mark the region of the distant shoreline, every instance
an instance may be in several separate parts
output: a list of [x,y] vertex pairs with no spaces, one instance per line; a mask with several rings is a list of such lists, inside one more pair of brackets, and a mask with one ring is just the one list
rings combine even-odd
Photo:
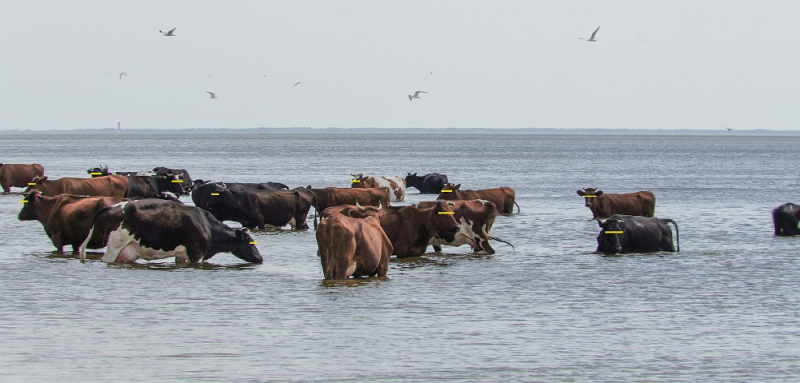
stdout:
[[376,135],[419,134],[441,135],[448,134],[487,135],[590,135],[690,135],[739,136],[800,136],[800,131],[772,130],[761,129],[757,130],[738,130],[728,131],[720,129],[716,130],[664,129],[580,129],[536,128],[332,128],[262,128],[233,129],[221,128],[203,129],[124,129],[119,133],[114,128],[94,129],[54,130],[0,130],[0,136],[11,134],[98,134],[109,135],[120,134],[124,135],[139,134],[173,134],[177,133],[212,134],[303,134],[314,135],[337,134],[372,134]]

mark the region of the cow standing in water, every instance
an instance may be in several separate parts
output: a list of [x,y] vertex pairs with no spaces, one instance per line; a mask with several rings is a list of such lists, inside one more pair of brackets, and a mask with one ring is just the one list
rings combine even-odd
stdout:
[[320,222],[316,235],[318,246],[318,251],[325,279],[346,279],[351,276],[362,277],[376,276],[383,277],[387,276],[389,260],[393,251],[392,243],[381,227],[380,220],[386,217],[386,212],[372,207],[364,208],[359,206],[357,211],[351,212],[351,215],[344,215],[338,212],[333,213],[326,210],[325,216]]
[[519,212],[519,206],[515,201],[515,191],[509,187],[503,187],[487,189],[471,190],[461,190],[461,184],[454,185],[452,184],[446,184],[437,198],[443,200],[474,200],[479,199],[493,202],[497,207],[501,214],[508,215],[513,214],[513,209],[516,204],[518,214]]
[[385,187],[389,189],[391,198],[391,201],[396,202],[404,201],[406,185],[404,180],[397,176],[375,177],[366,177],[362,174],[350,174],[353,178],[351,181],[351,188],[374,188]]
[[[625,215],[614,215],[605,221],[597,221],[602,229],[597,238],[598,246],[596,252],[601,253],[628,253],[635,252],[680,251],[678,226],[674,220],[657,218]],[[672,240],[672,231],[668,224],[669,222],[675,226],[677,250]]]
[[648,191],[641,191],[633,193],[621,194],[607,194],[602,191],[595,188],[585,188],[587,189],[577,190],[577,194],[585,199],[585,206],[590,208],[593,215],[593,219],[601,219],[608,218],[616,214],[632,215],[636,216],[653,217],[655,208],[655,198],[654,194]]
[[417,176],[417,173],[413,173],[407,172],[407,176],[404,178],[407,188],[413,187],[420,191],[420,194],[439,194],[446,184],[449,183],[448,177],[444,174],[434,173],[427,174],[423,176]]
[[25,194],[37,189],[42,195],[55,196],[62,194],[98,196],[102,196],[125,197],[128,187],[128,180],[126,176],[110,175],[108,176],[93,178],[74,178],[70,177],[53,180],[49,180],[46,176],[42,177],[36,176],[29,183],[30,186],[25,190]]
[[786,203],[773,210],[772,215],[774,227],[774,236],[791,236],[800,235],[800,206],[792,203]]
[[[495,251],[489,243],[490,238],[508,244],[513,248],[512,244],[489,234],[498,212],[495,204],[489,201],[481,200],[472,200],[468,201],[458,200],[453,202],[454,217],[458,223],[459,230],[455,235],[453,240],[446,240],[453,234],[439,231],[430,242],[436,252],[442,252],[441,245],[454,246],[469,245],[475,253],[495,254]],[[424,201],[413,205],[420,208],[435,207],[436,201]]]
[[7,194],[11,192],[11,187],[27,187],[34,177],[44,177],[44,170],[41,164],[6,164],[0,163],[0,185],[3,190],[3,194]]

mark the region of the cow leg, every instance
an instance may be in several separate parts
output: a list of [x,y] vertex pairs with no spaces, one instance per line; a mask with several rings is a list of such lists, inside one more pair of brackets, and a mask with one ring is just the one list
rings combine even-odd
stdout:
[[293,229],[309,229],[309,227],[306,221],[306,215],[301,213],[300,213],[293,218]]
[[441,253],[442,251],[442,247],[439,245],[433,245],[434,251],[438,253]]

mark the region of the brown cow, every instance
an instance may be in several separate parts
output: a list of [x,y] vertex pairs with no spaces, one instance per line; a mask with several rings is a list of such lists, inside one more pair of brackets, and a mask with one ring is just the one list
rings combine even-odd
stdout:
[[310,185],[305,188],[297,188],[297,190],[304,191],[312,194],[312,204],[315,208],[315,230],[317,227],[317,215],[327,208],[333,206],[348,204],[354,205],[359,204],[366,206],[389,206],[389,192],[388,188],[373,188],[363,189],[341,188],[330,187],[319,189],[313,189]]
[[[449,241],[445,238],[450,236],[445,233],[438,233],[430,242],[436,252],[441,252],[441,245],[456,246],[460,246],[464,244],[469,244],[475,253],[495,254],[495,251],[489,243],[489,239],[493,239],[508,244],[513,247],[509,242],[500,239],[489,234],[496,216],[498,212],[495,204],[489,201],[481,200],[472,200],[468,201],[452,201],[456,204],[453,209],[454,213],[454,217],[459,224],[459,230],[455,235],[454,240]],[[424,201],[414,205],[420,208],[425,208],[434,207],[437,202],[431,201]]]
[[316,234],[320,259],[325,279],[346,279],[351,276],[364,277],[372,276],[385,277],[388,271],[388,263],[393,250],[391,242],[381,227],[379,220],[385,216],[385,212],[375,211],[366,211],[363,218],[354,218],[340,214],[333,214],[322,219]]
[[[29,220],[37,220],[42,224],[47,234],[58,251],[62,253],[64,245],[72,245],[73,251],[77,252],[82,243],[86,240],[95,214],[101,209],[128,200],[120,197],[93,197],[68,195],[64,194],[54,197],[42,196],[38,190],[34,190],[26,195],[23,206],[17,218],[22,221]],[[107,243],[107,233],[99,232],[94,232],[87,247],[95,249],[105,247]]]
[[34,177],[30,182],[36,185],[29,186],[24,193],[28,193],[34,190],[39,190],[43,195],[54,196],[61,194],[96,196],[124,197],[128,188],[128,180],[126,176],[112,175],[95,178],[63,178],[50,181],[47,177]]
[[578,190],[577,194],[585,198],[585,206],[590,208],[593,215],[593,219],[599,219],[608,218],[616,214],[653,217],[655,208],[655,198],[654,194],[648,191],[641,191],[633,193],[619,194],[606,194],[602,191],[595,188],[587,188],[582,190]]
[[43,176],[45,172],[41,164],[6,164],[0,163],[0,186],[2,186],[4,195],[10,193],[10,187],[27,187],[29,182],[36,176]]
[[[420,256],[424,253],[431,240],[438,232],[443,234],[445,239],[450,241],[454,240],[454,235],[459,229],[458,223],[455,219],[453,209],[454,202],[436,201],[434,207],[426,208],[419,208],[415,206],[390,206],[382,207],[376,211],[385,211],[386,215],[380,222],[382,228],[391,241],[393,248],[393,253],[399,258]],[[359,206],[344,206],[331,208],[322,213],[325,215],[338,213],[345,216],[359,217],[363,208]]]
[[443,188],[437,199],[448,200],[471,200],[480,199],[492,202],[497,206],[501,214],[508,215],[512,214],[514,205],[516,205],[519,213],[519,206],[515,201],[515,191],[509,187],[503,187],[487,189],[473,190],[460,190],[461,184],[455,185],[448,183]]
[[351,188],[372,188],[385,187],[389,188],[392,197],[392,201],[397,202],[404,201],[406,185],[405,180],[397,176],[373,177],[366,177],[359,173],[360,174],[350,174],[353,178],[351,181]]

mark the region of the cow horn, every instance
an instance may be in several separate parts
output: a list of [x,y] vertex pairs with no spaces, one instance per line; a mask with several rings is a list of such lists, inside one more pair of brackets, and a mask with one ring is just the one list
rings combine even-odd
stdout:
[[452,201],[448,201],[447,204],[451,206],[456,206],[456,203]]
[[514,245],[509,242],[494,236],[489,235],[487,231],[486,230],[486,225],[482,225],[482,232],[484,236],[484,237],[504,243],[512,247],[512,251],[515,255],[516,253]]
[[378,210],[381,210],[383,208],[382,203],[383,202],[379,201],[379,205]]
[[360,210],[358,211],[364,212],[366,209],[360,205],[358,201],[356,199],[356,205],[355,203],[356,207]]

